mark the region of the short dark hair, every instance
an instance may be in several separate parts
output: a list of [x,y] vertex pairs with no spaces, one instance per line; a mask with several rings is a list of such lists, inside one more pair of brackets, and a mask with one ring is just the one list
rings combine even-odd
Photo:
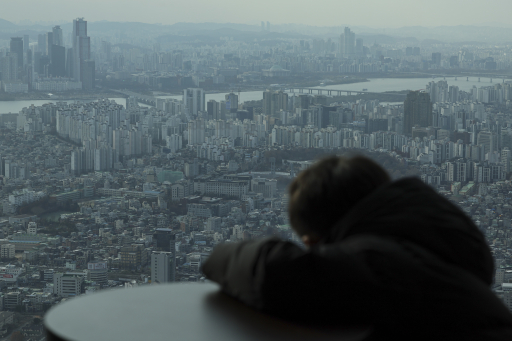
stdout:
[[367,157],[357,156],[349,158],[333,156],[321,160],[299,174],[292,182],[289,187],[289,215],[291,224],[294,230],[301,235],[312,232],[320,236],[325,236],[335,223],[343,217],[356,203],[379,187],[391,181],[390,177],[382,167]]

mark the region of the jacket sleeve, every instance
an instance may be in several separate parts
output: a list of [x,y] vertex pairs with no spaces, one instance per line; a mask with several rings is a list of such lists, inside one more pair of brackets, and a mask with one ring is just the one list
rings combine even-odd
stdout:
[[358,322],[358,318],[368,312],[368,303],[374,304],[374,282],[372,274],[361,260],[338,249],[331,250],[319,248],[304,250],[292,243],[273,238],[254,241],[222,244],[217,246],[201,268],[207,278],[220,284],[224,292],[253,307],[286,318],[312,321],[312,316],[324,322],[334,315],[338,318],[345,316],[347,322]]

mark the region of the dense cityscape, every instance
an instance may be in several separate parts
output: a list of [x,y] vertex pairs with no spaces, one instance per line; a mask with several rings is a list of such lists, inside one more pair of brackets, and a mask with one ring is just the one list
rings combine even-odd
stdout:
[[[44,34],[33,30],[19,31],[0,21],[0,105],[0,290],[0,338],[16,331],[39,340],[45,331],[36,321],[51,307],[74,297],[108,289],[118,290],[161,283],[206,281],[199,269],[217,244],[277,235],[298,244],[302,243],[289,226],[287,186],[298,173],[326,154],[361,154],[371,157],[387,169],[393,179],[416,176],[463,209],[484,234],[495,258],[494,292],[512,309],[512,84],[510,43],[424,42],[414,39],[377,39],[377,35],[360,36],[349,27],[333,32],[318,31],[313,38],[262,22],[246,31],[214,30],[211,37],[197,28],[197,34],[160,32],[149,26],[119,29],[102,22],[93,31],[84,18],[76,18],[71,25],[55,26]],[[374,78],[421,82],[421,90],[407,85],[372,89]],[[27,104],[17,110],[4,111],[2,105],[21,101]]]

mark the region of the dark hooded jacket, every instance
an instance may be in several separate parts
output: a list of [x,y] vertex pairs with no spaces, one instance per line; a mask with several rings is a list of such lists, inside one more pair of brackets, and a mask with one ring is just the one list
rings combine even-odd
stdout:
[[273,238],[254,241],[218,245],[202,268],[207,278],[219,283],[226,293],[255,308],[296,322],[342,326],[369,326],[374,330],[369,339],[410,340],[512,340],[512,315],[490,289],[494,271],[492,255],[481,232],[461,210],[416,178],[408,178],[384,185],[360,201],[331,229],[332,233],[319,245],[306,250],[292,243]]

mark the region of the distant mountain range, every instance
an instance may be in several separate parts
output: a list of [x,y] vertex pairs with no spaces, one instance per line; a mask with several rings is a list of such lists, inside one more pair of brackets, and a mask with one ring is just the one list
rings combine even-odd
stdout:
[[[293,38],[297,39],[320,38],[338,39],[344,25],[322,27],[299,24],[291,24],[271,25],[271,31],[262,31],[259,25],[228,23],[176,23],[171,25],[153,24],[134,22],[119,22],[99,21],[88,23],[88,30],[92,36],[96,32],[100,34],[111,31],[127,34],[144,34],[155,37],[162,41],[181,41],[180,36],[218,38],[227,36],[236,39],[274,39]],[[401,42],[413,45],[421,45],[448,42],[466,42],[503,43],[512,41],[512,28],[501,25],[491,26],[462,25],[456,26],[423,27],[419,26],[395,28],[374,28],[363,26],[350,26],[351,30],[364,39],[366,46],[374,42],[388,44]],[[14,33],[18,35],[27,34],[33,35],[49,31],[52,26],[36,25],[17,25],[0,18],[0,38],[4,38]],[[72,19],[68,23],[60,25],[64,31],[70,32],[72,28]]]
[[15,29],[17,26],[14,24],[6,20],[2,19],[0,19],[0,30],[4,30]]

